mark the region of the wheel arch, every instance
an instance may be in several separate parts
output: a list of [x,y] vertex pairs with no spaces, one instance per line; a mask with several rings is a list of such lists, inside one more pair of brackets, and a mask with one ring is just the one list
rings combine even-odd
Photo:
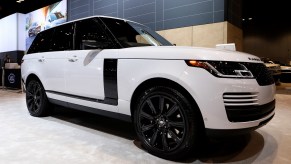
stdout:
[[185,97],[191,101],[197,110],[197,112],[199,115],[200,116],[203,127],[205,127],[203,119],[202,114],[198,105],[194,98],[191,95],[185,88],[176,82],[172,80],[165,78],[151,78],[141,83],[134,91],[131,98],[130,103],[130,110],[132,119],[133,121],[134,112],[135,108],[134,110],[135,103],[136,103],[139,96],[143,91],[151,87],[159,85],[173,88],[182,93]]
[[30,80],[35,79],[39,81],[40,82],[42,81],[40,79],[36,74],[32,73],[28,75],[25,81],[25,85],[27,85]]

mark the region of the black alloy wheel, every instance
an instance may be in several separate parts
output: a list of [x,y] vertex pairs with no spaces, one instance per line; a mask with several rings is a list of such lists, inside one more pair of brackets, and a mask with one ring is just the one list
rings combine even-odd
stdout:
[[47,99],[46,95],[43,88],[41,84],[38,80],[33,79],[29,81],[26,88],[26,101],[27,107],[31,116],[40,117],[45,116],[48,114],[49,110],[49,103]]
[[190,101],[179,92],[173,89],[165,87],[154,87],[146,91],[145,91],[139,100],[134,117],[134,121],[137,134],[143,145],[149,152],[160,157],[168,159],[178,159],[188,154],[196,142],[195,139],[198,138],[195,128],[201,125],[194,117],[195,110],[191,105]]

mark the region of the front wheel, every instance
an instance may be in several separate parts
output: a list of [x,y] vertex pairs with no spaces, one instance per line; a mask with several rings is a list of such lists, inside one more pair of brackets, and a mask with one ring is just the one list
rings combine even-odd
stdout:
[[143,146],[152,154],[167,159],[178,159],[188,155],[199,142],[199,134],[203,134],[203,131],[199,131],[201,126],[201,119],[199,119],[199,115],[193,104],[182,94],[178,91],[168,87],[158,86],[149,89],[142,93],[138,101],[134,115],[135,130]]
[[31,116],[37,117],[41,117],[46,116],[49,114],[49,108],[50,106],[46,95],[43,87],[39,81],[35,79],[33,79],[29,81],[26,88],[26,102],[28,110]]

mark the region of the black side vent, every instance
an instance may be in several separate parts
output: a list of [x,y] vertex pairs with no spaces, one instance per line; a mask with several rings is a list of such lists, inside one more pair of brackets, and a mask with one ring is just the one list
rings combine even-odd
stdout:
[[114,101],[116,102],[113,104],[117,105],[118,96],[117,79],[117,66],[118,60],[116,59],[105,59],[104,62],[104,84],[105,100],[109,100]]

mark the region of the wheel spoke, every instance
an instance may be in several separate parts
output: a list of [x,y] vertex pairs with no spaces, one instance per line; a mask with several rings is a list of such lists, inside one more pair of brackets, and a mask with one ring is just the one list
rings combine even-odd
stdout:
[[36,109],[37,108],[35,103],[33,103],[32,106],[34,108],[32,108],[34,112]]
[[40,96],[37,96],[35,100],[38,102],[40,102],[41,99]]
[[178,136],[172,131],[170,130],[168,131],[170,136],[173,138],[176,143],[179,143],[180,142],[180,138],[178,138]]
[[159,100],[159,104],[160,114],[164,113],[163,112],[164,104],[164,97],[160,96]]
[[37,94],[35,95],[40,95],[41,90],[39,86],[37,86],[36,89],[35,93]]
[[33,95],[31,92],[27,91],[26,94],[27,92],[27,96],[32,97]]
[[31,102],[27,104],[28,108],[28,109],[32,109],[32,106],[35,105]]
[[171,126],[176,127],[184,128],[184,123],[182,122],[174,122],[170,121],[167,123]]
[[28,105],[29,104],[33,101],[33,98],[29,98],[27,101]]
[[149,99],[148,98],[147,103],[148,105],[153,113],[153,114],[157,114],[156,110],[151,100]]
[[163,133],[162,136],[162,141],[163,149],[167,151],[168,150],[169,150],[168,144],[166,138],[167,133]]
[[170,109],[169,110],[168,112],[167,110],[166,116],[169,117],[170,116],[178,110],[179,108],[177,104],[173,104],[175,105]]
[[154,125],[155,124],[148,124],[150,125],[142,126],[141,130],[142,128],[142,132],[149,131],[147,130],[153,129]]
[[150,140],[150,143],[153,147],[156,141],[157,137],[157,136],[159,132],[158,128],[153,135]]
[[33,92],[36,93],[37,89],[37,85],[35,83],[33,86]]
[[149,120],[153,120],[154,118],[154,117],[142,111],[141,113],[141,117],[145,118]]
[[36,102],[35,104],[36,108],[36,110],[39,109],[40,104]]

